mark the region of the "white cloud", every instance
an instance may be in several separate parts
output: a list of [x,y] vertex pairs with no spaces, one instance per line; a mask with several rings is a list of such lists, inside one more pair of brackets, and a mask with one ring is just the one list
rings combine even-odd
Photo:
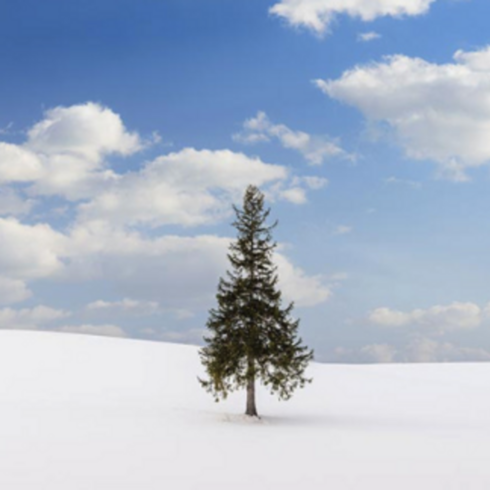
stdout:
[[8,304],[17,303],[23,301],[28,298],[32,295],[25,282],[21,280],[13,279],[6,277],[0,276],[0,304]]
[[119,326],[108,324],[98,325],[86,324],[84,325],[70,326],[70,325],[61,327],[57,330],[61,332],[69,333],[82,334],[103,336],[114,337],[126,337],[126,333]]
[[121,117],[110,109],[94,103],[88,103],[66,107],[57,107],[46,112],[44,119],[31,128],[28,134],[28,140],[24,146],[37,154],[43,163],[44,174],[37,180],[32,188],[32,193],[51,195],[62,195],[70,199],[76,200],[93,196],[119,177],[112,171],[104,168],[106,157],[116,154],[127,156],[137,152],[145,146],[137,133],[128,132],[123,123]]
[[243,130],[233,136],[233,140],[246,144],[252,144],[269,141],[274,138],[278,140],[284,148],[292,149],[298,151],[311,165],[319,165],[330,158],[340,156],[352,158],[339,146],[336,140],[327,136],[314,136],[302,131],[295,131],[282,124],[274,124],[264,112],[258,112],[255,117],[245,121],[243,125]]
[[110,180],[118,178],[113,172],[104,168],[105,157],[116,154],[126,156],[141,150],[144,145],[137,133],[131,133],[127,131],[119,115],[100,104],[89,103],[66,107],[57,107],[46,112],[43,119],[32,127],[28,132],[27,141],[21,145],[17,145],[0,142],[0,183],[21,182],[31,183],[30,193],[42,195],[59,195],[75,200],[89,197],[99,190]]
[[65,155],[50,155],[52,156],[42,158],[44,171],[43,176],[37,180],[28,188],[28,192],[32,195],[45,196],[60,196],[71,201],[77,201],[91,198],[101,192],[119,178],[118,174],[109,169],[105,170],[100,168],[100,164],[88,161],[75,156]]
[[6,276],[17,279],[32,279],[52,276],[61,270],[63,266],[61,259],[66,243],[65,236],[55,231],[48,224],[24,225],[14,218],[0,219],[0,273]]
[[374,40],[379,39],[382,37],[379,33],[372,31],[368,32],[358,34],[358,41],[361,42],[369,42]]
[[325,283],[323,277],[319,275],[311,276],[307,275],[301,268],[295,266],[282,254],[276,252],[275,261],[278,267],[278,271],[280,287],[284,294],[285,301],[294,301],[296,306],[301,307],[312,307],[327,301],[331,297],[332,291]]
[[456,181],[467,181],[466,169],[488,164],[490,159],[490,55],[490,47],[474,52],[457,51],[453,63],[443,64],[430,63],[422,59],[398,55],[387,57],[382,62],[359,66],[345,72],[338,80],[317,80],[316,85],[329,96],[359,109],[368,120],[387,123],[404,149],[408,157],[421,160],[431,160],[437,164],[441,175]]
[[[227,255],[230,239],[211,235],[188,237],[168,236],[152,239],[145,239],[135,232],[122,231],[99,224],[97,226],[79,227],[73,230],[67,250],[69,264],[65,274],[72,279],[78,277],[82,280],[92,280],[97,279],[110,281],[118,291],[136,300],[158,302],[165,311],[207,306],[214,296],[219,277],[223,275],[228,267]],[[320,276],[309,276],[300,268],[292,264],[288,258],[280,253],[276,253],[275,260],[278,266],[281,286],[287,300],[294,300],[298,306],[314,306],[327,300],[332,292]]]
[[40,158],[34,153],[17,145],[0,142],[0,183],[21,182],[31,182],[40,178],[43,174],[43,167]]
[[292,26],[305,27],[320,35],[328,31],[335,18],[339,15],[345,15],[367,21],[371,21],[379,17],[391,16],[392,17],[415,16],[427,13],[431,4],[436,0],[282,0],[269,9],[271,13],[285,19]]
[[[143,144],[137,134],[128,132],[117,114],[97,104],[90,103],[66,108],[60,107],[47,111],[43,120],[30,129],[25,145],[0,147],[20,170],[18,174],[9,173],[12,165],[0,166],[0,179],[9,182],[27,182],[30,194],[37,194],[42,206],[43,194],[52,194],[83,203],[59,207],[77,212],[77,219],[60,232],[48,224],[25,224],[13,217],[0,218],[0,293],[4,293],[4,304],[26,299],[30,293],[27,286],[33,281],[54,279],[74,284],[98,280],[110,285],[115,294],[132,299],[113,307],[128,308],[130,300],[149,306],[158,303],[164,312],[185,318],[197,307],[207,306],[214,296],[218,278],[227,268],[226,255],[230,239],[211,235],[155,237],[151,228],[163,225],[191,226],[216,222],[230,214],[231,203],[241,200],[244,188],[251,183],[260,186],[275,198],[298,203],[305,201],[307,190],[324,187],[328,181],[320,177],[290,177],[287,168],[227,150],[218,151],[186,149],[156,158],[137,171],[119,174],[106,167],[106,158],[112,154],[129,154],[139,150]],[[317,304],[328,297],[328,290],[319,277],[310,277],[283,257],[284,283],[295,300],[299,294],[300,303]],[[0,194],[11,207],[10,214],[26,211],[31,202],[23,202],[14,189],[5,188]],[[312,294],[310,299],[302,298],[306,291]]]
[[230,202],[239,198],[248,184],[265,185],[282,182],[285,192],[279,197],[297,203],[299,195],[287,185],[288,171],[282,166],[264,163],[260,159],[227,150],[215,151],[188,148],[162,156],[144,165],[137,171],[121,174],[108,167],[107,158],[113,155],[130,155],[144,148],[146,144],[137,134],[126,129],[120,116],[108,108],[90,102],[68,107],[58,107],[47,111],[42,120],[29,129],[27,141],[20,146],[0,142],[0,183],[24,182],[30,184],[26,189],[30,195],[45,196],[56,195],[72,201],[86,201],[80,211],[92,218],[111,220],[113,224],[145,224],[151,226],[174,224],[189,226],[213,222],[221,218],[230,210]]
[[74,281],[104,281],[110,284],[113,291],[130,299],[158,302],[164,308],[188,308],[207,303],[213,295],[210,289],[211,283],[213,287],[226,262],[226,252],[229,240],[224,238],[209,236],[182,237],[170,235],[149,239],[136,232],[119,229],[102,222],[92,223],[74,228],[69,237],[69,245],[66,249],[67,265],[63,276]]
[[[93,311],[129,314],[154,312],[169,313],[180,319],[189,317],[193,310],[207,308],[212,304],[219,278],[229,266],[226,256],[231,239],[213,236],[143,238],[138,232],[125,231],[100,224],[74,228],[67,236],[56,232],[47,225],[26,225],[12,220],[0,220],[0,271],[9,273],[0,280],[1,302],[10,303],[26,299],[30,294],[25,281],[55,278],[59,281],[67,281],[72,285],[101,281],[114,292],[124,295],[126,299],[114,302],[93,302],[89,309]],[[309,276],[282,254],[277,254],[276,261],[279,267],[280,283],[286,300],[294,300],[298,306],[313,306],[328,300],[331,293],[322,276]],[[17,328],[33,328],[38,324],[29,316],[32,310],[4,310],[4,321]]]
[[296,176],[288,181],[281,181],[267,188],[264,193],[267,199],[273,202],[277,200],[285,200],[298,205],[304,204],[308,202],[307,193],[309,189],[318,190],[323,188],[328,185],[328,180],[324,178],[313,176],[306,176],[300,177]]
[[0,309],[0,328],[5,329],[35,329],[63,318],[69,316],[68,312],[40,305],[33,308],[18,309],[6,308]]
[[181,151],[160,157],[149,163],[140,171],[122,176],[90,202],[81,206],[82,220],[104,219],[114,224],[134,224],[143,223],[149,226],[157,226],[175,224],[186,226],[193,226],[216,222],[229,215],[231,208],[231,202],[241,199],[244,190],[250,183],[259,186],[287,178],[288,173],[285,167],[265,163],[257,158],[251,158],[241,153],[235,153],[228,150],[214,151],[188,148]]
[[[191,237],[165,236],[153,239],[144,238],[136,232],[130,232],[112,228],[102,224],[91,223],[89,226],[77,227],[72,232],[64,252],[67,265],[63,275],[72,280],[102,280],[109,281],[117,291],[135,300],[157,302],[166,311],[185,310],[208,305],[214,296],[218,280],[228,267],[227,254],[231,238],[204,235]],[[281,286],[287,300],[294,300],[298,306],[314,306],[327,300],[331,293],[322,276],[311,276],[291,262],[283,253],[277,253],[275,259],[278,265]]]
[[275,194],[280,198],[284,199],[295,204],[304,204],[307,202],[307,198],[306,193],[304,188],[298,187],[291,187],[285,189],[280,185],[272,189],[273,192],[272,197]]
[[57,107],[46,112],[44,119],[32,127],[28,133],[28,140],[25,146],[34,152],[46,155],[69,155],[78,157],[91,162],[98,162],[106,155],[116,153],[123,155],[129,155],[141,149],[142,144],[138,135],[127,131],[119,115],[109,109],[89,101],[88,103],[66,107]]
[[437,305],[427,309],[416,309],[410,312],[399,311],[388,308],[379,308],[373,311],[369,315],[369,320],[373,323],[381,326],[390,327],[399,327],[409,325],[413,325],[420,326],[441,332],[457,330],[464,330],[473,329],[481,325],[483,317],[481,308],[477,305],[473,303],[466,303],[456,302],[446,306],[441,306]]

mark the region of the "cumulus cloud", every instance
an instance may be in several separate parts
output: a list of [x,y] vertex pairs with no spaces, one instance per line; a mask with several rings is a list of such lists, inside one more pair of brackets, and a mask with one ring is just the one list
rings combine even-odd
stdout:
[[120,295],[141,301],[157,302],[164,308],[186,308],[207,303],[212,295],[209,284],[214,284],[225,265],[228,239],[214,236],[194,236],[184,237],[168,235],[154,238],[148,238],[137,232],[115,228],[103,222],[96,222],[74,228],[69,236],[69,245],[66,249],[66,266],[63,276],[73,281],[82,281],[102,280],[109,283],[114,291]]
[[[92,222],[73,227],[65,234],[56,231],[46,224],[28,225],[12,219],[0,219],[0,270],[5,278],[5,288],[11,288],[9,301],[25,299],[29,293],[26,284],[33,280],[50,279],[80,283],[102,280],[123,297],[130,298],[117,303],[95,303],[91,305],[92,310],[107,308],[144,308],[153,310],[157,303],[166,311],[179,315],[178,311],[204,307],[212,301],[218,279],[228,267],[227,256],[230,238],[211,235],[183,236],[166,235],[154,238],[145,237],[141,233],[110,226],[103,222]],[[290,261],[284,254],[278,253],[276,257],[281,282],[286,298],[295,301],[300,306],[312,306],[327,300],[331,292],[322,277],[309,275]]]
[[99,163],[95,164],[74,156],[52,155],[47,158],[43,158],[43,163],[44,173],[42,178],[36,180],[26,189],[30,194],[36,196],[59,196],[73,202],[89,199],[103,191],[107,186],[118,180],[119,175],[109,169],[101,169]]
[[129,155],[141,149],[142,145],[139,135],[127,131],[119,115],[107,108],[95,103],[91,102],[67,107],[58,107],[46,111],[44,119],[32,127],[28,133],[28,140],[25,146],[30,150],[43,155],[69,155],[76,156],[91,162],[99,162],[105,155],[116,153],[123,155]]
[[126,337],[126,334],[123,329],[118,326],[110,324],[96,325],[89,324],[80,325],[72,326],[71,325],[60,327],[57,331],[68,333],[82,334],[102,336],[113,337]]
[[42,177],[44,169],[40,158],[34,153],[26,149],[16,145],[3,142],[0,142],[0,183],[25,182],[32,182]]
[[420,326],[442,332],[458,330],[467,330],[476,328],[482,323],[483,315],[482,309],[477,305],[473,303],[466,303],[456,302],[446,306],[437,305],[427,309],[416,309],[410,312],[406,312],[395,310],[388,308],[380,308],[376,309],[369,314],[369,320],[375,324],[386,327],[400,327],[410,325]]
[[307,198],[306,193],[304,188],[298,187],[292,187],[284,189],[279,186],[274,189],[277,191],[276,195],[295,204],[303,204],[307,202]]
[[[0,184],[25,183],[27,193],[37,196],[60,196],[71,201],[85,203],[79,208],[83,219],[103,219],[119,225],[144,224],[150,226],[169,224],[192,226],[214,222],[222,218],[230,208],[230,203],[240,197],[248,183],[263,186],[281,183],[284,191],[277,197],[297,203],[301,200],[294,185],[286,183],[290,173],[285,167],[262,162],[259,158],[254,158],[227,150],[213,151],[188,148],[162,156],[142,165],[136,172],[119,173],[110,168],[108,158],[114,155],[128,156],[144,148],[146,144],[137,133],[128,131],[119,115],[102,105],[89,102],[68,107],[58,107],[46,111],[44,118],[29,130],[27,140],[19,145],[0,142]],[[32,205],[32,201],[18,202],[10,189],[4,199],[9,199],[10,214],[20,214]],[[306,184],[301,192],[305,194]]]
[[55,321],[69,316],[69,313],[65,311],[51,308],[46,306],[41,305],[33,308],[13,309],[9,307],[0,309],[0,328],[5,329],[36,329],[42,326],[46,326]]
[[275,256],[275,261],[278,267],[278,271],[280,286],[284,294],[285,301],[294,301],[296,306],[301,307],[312,307],[327,301],[331,296],[332,292],[330,287],[326,285],[323,277],[319,275],[309,276],[300,268],[293,265],[286,257],[277,252]]
[[139,300],[162,302],[165,307],[185,308],[189,304],[197,303],[212,296],[210,285],[214,288],[219,274],[224,270],[229,239],[212,236],[183,237],[175,236],[164,236],[151,239],[143,237],[140,233],[112,227],[106,223],[100,222],[74,227],[65,234],[56,231],[46,224],[28,225],[12,219],[0,219],[0,270],[4,279],[5,288],[12,286],[12,300],[25,294],[25,282],[43,279],[55,279],[72,283],[81,283],[96,280],[103,280],[112,285],[113,289],[122,295]]
[[305,204],[308,200],[307,195],[309,189],[318,190],[328,186],[328,179],[315,176],[306,176],[300,177],[296,176],[288,181],[277,182],[266,189],[264,193],[267,199],[273,202],[277,200],[285,200],[297,205]]
[[378,308],[370,313],[369,320],[374,324],[385,327],[411,327],[406,333],[405,340],[395,346],[382,343],[369,345],[359,348],[337,348],[329,358],[334,361],[341,362],[368,363],[397,362],[469,362],[490,361],[490,351],[479,347],[468,347],[460,344],[456,345],[450,341],[443,339],[457,332],[469,332],[483,325],[488,325],[490,318],[490,303],[483,308],[473,303],[454,303],[446,306],[436,306],[426,309],[418,309],[406,312],[384,308]]
[[105,158],[111,155],[130,155],[142,149],[144,145],[139,135],[126,129],[119,115],[108,108],[91,102],[67,107],[57,107],[49,110],[44,114],[44,118],[28,130],[27,140],[23,144],[17,145],[0,142],[0,183],[11,183],[16,182],[31,183],[30,194],[49,195],[60,195],[73,200],[89,197],[103,187],[109,180],[118,178],[113,172],[105,168]]
[[286,179],[288,175],[287,169],[282,166],[264,163],[258,158],[250,158],[243,154],[225,150],[215,151],[187,148],[181,151],[162,156],[147,164],[142,170],[121,176],[90,202],[80,207],[82,220],[104,219],[114,224],[134,224],[143,223],[150,226],[157,226],[175,224],[186,226],[193,226],[216,222],[229,215],[232,202],[240,199],[247,184],[253,184],[258,186]]
[[457,51],[453,63],[437,64],[420,59],[399,55],[387,57],[381,62],[358,66],[346,72],[337,80],[316,80],[317,86],[331,97],[359,109],[368,120],[386,123],[393,131],[398,141],[410,158],[421,160],[431,160],[437,164],[440,175],[456,181],[468,180],[467,169],[489,164],[490,160],[490,140],[488,136],[490,129],[490,47],[474,52]]
[[320,35],[325,34],[338,15],[346,15],[350,17],[359,18],[364,21],[371,21],[379,17],[392,17],[415,16],[426,13],[434,0],[317,0],[281,0],[270,8],[270,13],[285,19],[291,26],[305,27]]
[[282,124],[275,124],[270,120],[265,112],[258,112],[254,118],[249,119],[244,122],[242,131],[233,136],[233,140],[246,144],[253,144],[263,142],[267,142],[273,139],[277,139],[284,148],[296,150],[304,157],[309,164],[314,165],[319,165],[328,159],[340,156],[352,158],[339,146],[336,140],[328,136],[314,136],[302,131],[295,131]]
[[[68,275],[73,278],[78,276],[85,279],[107,279],[122,293],[136,299],[156,302],[166,310],[179,310],[208,305],[214,296],[218,278],[223,275],[228,267],[227,256],[230,238],[205,235],[191,237],[165,236],[153,239],[147,239],[134,232],[125,232],[98,226],[74,230],[69,247],[70,262]],[[313,306],[326,301],[332,293],[322,277],[308,275],[304,270],[294,265],[283,253],[276,253],[275,257],[282,289],[286,300],[294,300],[298,306]]]
[[[44,195],[53,194],[76,203],[63,203],[69,220],[73,213],[76,217],[60,230],[47,223],[28,224],[11,215],[27,211],[32,201],[23,202],[20,194],[13,188],[1,187],[0,199],[10,206],[9,217],[0,219],[0,302],[7,304],[26,299],[30,294],[28,287],[31,282],[50,279],[75,284],[103,281],[125,300],[111,303],[98,302],[91,305],[90,311],[117,310],[127,312],[160,309],[181,318],[187,317],[197,308],[207,306],[214,296],[218,277],[226,271],[229,238],[210,235],[185,236],[167,235],[159,236],[152,228],[167,225],[186,227],[215,223],[229,215],[232,203],[241,200],[244,188],[251,183],[262,187],[268,195],[295,203],[305,202],[307,191],[327,185],[326,179],[314,176],[290,176],[287,168],[227,150],[212,151],[189,148],[158,157],[132,172],[118,173],[109,168],[107,158],[115,154],[126,155],[137,152],[144,144],[138,134],[127,131],[119,115],[101,105],[90,103],[71,107],[59,107],[46,112],[44,119],[32,127],[24,145],[5,145],[1,148],[11,163],[2,168],[3,161],[0,157],[0,180],[10,184],[19,182],[42,203]],[[282,279],[291,299],[299,300],[298,304],[317,304],[328,297],[328,289],[319,277],[311,276],[281,255]],[[12,162],[19,172],[12,174]]]
[[15,279],[34,279],[53,276],[63,268],[63,264],[61,258],[64,252],[66,244],[66,239],[64,235],[55,231],[47,224],[26,225],[14,218],[0,218],[0,270],[3,275]]

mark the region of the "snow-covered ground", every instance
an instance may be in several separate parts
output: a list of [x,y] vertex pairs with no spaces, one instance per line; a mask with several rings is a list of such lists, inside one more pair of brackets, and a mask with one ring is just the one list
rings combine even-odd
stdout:
[[216,405],[196,382],[201,371],[196,347],[55,333],[1,331],[0,336],[0,490],[242,490],[379,489],[394,490],[488,490],[490,486],[490,364],[348,366],[312,364],[313,383],[288,402],[279,402],[260,391],[257,405],[264,419],[253,423],[241,416],[245,402],[243,392],[232,396],[228,401]]

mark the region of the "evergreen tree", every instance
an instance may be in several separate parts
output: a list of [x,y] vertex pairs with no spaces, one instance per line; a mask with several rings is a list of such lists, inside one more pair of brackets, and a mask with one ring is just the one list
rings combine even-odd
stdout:
[[271,209],[264,210],[264,196],[256,186],[249,186],[245,192],[242,211],[234,206],[236,217],[233,225],[237,230],[237,239],[231,244],[228,256],[231,268],[226,277],[220,279],[216,296],[218,305],[216,309],[211,309],[207,325],[211,335],[204,338],[206,345],[199,353],[209,379],[200,381],[204,388],[215,396],[216,401],[227,396],[230,391],[245,387],[247,392],[246,415],[258,417],[255,400],[255,382],[259,379],[282,399],[289,399],[295,389],[311,381],[304,376],[304,372],[314,353],[303,345],[297,334],[299,321],[291,318],[293,303],[283,308],[276,268],[272,260],[276,243],[272,241],[272,230],[278,223],[269,226],[265,224]]

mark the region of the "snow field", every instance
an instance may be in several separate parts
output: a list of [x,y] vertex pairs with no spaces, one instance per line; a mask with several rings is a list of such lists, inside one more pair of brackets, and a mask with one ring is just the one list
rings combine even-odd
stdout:
[[387,490],[489,490],[490,470],[487,453],[490,442],[490,364],[454,364],[353,366],[312,364],[310,372],[315,381],[287,402],[280,402],[259,389],[258,407],[262,420],[249,420],[241,415],[245,406],[245,393],[237,393],[218,405],[197,383],[197,376],[202,374],[196,347],[161,343],[42,332],[1,331],[0,336],[0,489],[11,490],[243,490],[326,490],[366,489]]

